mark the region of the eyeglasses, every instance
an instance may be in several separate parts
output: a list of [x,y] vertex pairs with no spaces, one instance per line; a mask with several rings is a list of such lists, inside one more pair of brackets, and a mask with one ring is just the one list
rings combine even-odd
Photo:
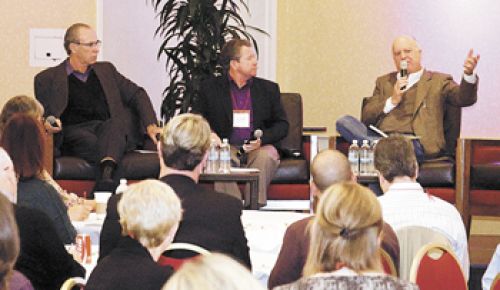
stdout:
[[89,48],[98,47],[100,47],[102,45],[102,41],[101,40],[97,40],[94,42],[82,43],[78,41],[74,41],[73,43],[76,43],[74,44],[85,46]]

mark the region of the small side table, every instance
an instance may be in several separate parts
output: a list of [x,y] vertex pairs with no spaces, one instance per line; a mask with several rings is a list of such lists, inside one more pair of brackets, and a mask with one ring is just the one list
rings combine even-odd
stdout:
[[254,170],[242,172],[238,171],[239,172],[232,172],[228,174],[210,173],[202,173],[199,178],[200,181],[217,182],[247,182],[250,186],[250,194],[249,198],[245,195],[245,205],[250,204],[250,209],[257,210],[258,208],[258,201],[259,179],[259,170]]

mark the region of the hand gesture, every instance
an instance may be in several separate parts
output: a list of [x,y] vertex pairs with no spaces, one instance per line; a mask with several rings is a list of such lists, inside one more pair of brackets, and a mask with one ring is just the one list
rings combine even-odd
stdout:
[[244,144],[243,147],[243,148],[245,152],[249,152],[257,149],[261,147],[261,139],[259,138],[260,139],[250,141],[248,144]]
[[159,127],[155,124],[152,124],[148,125],[146,129],[147,129],[147,134],[149,137],[154,143],[155,144],[157,144],[158,141],[157,136],[162,133],[160,132],[162,131],[160,127]]
[[466,59],[464,63],[464,74],[469,75],[471,75],[473,72],[480,58],[480,56],[478,53],[475,57],[473,54],[473,49],[470,49]]
[[57,118],[56,120],[55,118],[56,126],[52,126],[46,119],[43,124],[44,126],[44,127],[49,134],[53,134],[61,132],[62,128],[62,124],[60,120],[60,119]]

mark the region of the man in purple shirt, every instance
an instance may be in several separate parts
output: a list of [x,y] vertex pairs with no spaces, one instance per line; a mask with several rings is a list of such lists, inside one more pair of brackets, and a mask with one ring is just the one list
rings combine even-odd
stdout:
[[100,165],[101,170],[95,190],[114,191],[113,172],[125,152],[133,149],[142,144],[145,132],[156,143],[156,134],[161,131],[157,126],[157,119],[149,97],[145,90],[121,75],[111,63],[105,62],[97,62],[97,56],[100,49],[101,41],[97,39],[96,33],[89,25],[81,23],[75,23],[67,29],[64,39],[64,47],[68,54],[68,58],[59,65],[45,70],[35,76],[35,96],[45,108],[45,117],[49,117],[45,126],[49,132],[55,133],[56,149],[61,149],[64,155],[78,156],[92,163]]
[[[256,77],[257,69],[257,55],[248,40],[234,39],[226,43],[221,52],[220,59],[225,71],[223,75],[202,82],[199,98],[193,107],[193,111],[202,115],[208,120],[212,130],[213,139],[220,143],[221,138],[227,138],[231,146],[232,161],[234,165],[260,169],[259,182],[259,205],[264,206],[267,200],[266,196],[267,188],[270,183],[279,164],[278,142],[287,135],[289,125],[281,102],[279,86],[273,82]],[[241,199],[241,193],[235,183],[223,183],[215,185],[217,191],[226,192]],[[246,164],[236,156],[238,151],[245,157]],[[256,139],[254,132],[261,129],[263,135]],[[248,186],[244,195],[248,196]],[[244,142],[251,139],[249,143]]]

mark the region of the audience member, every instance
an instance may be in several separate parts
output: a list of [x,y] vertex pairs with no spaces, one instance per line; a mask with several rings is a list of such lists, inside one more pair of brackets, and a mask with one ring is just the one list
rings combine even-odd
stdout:
[[253,276],[249,270],[231,258],[223,254],[215,253],[213,254],[200,256],[185,263],[168,281],[161,290],[196,290],[200,289],[209,290],[263,290],[265,289]]
[[496,277],[500,274],[500,243],[498,243],[496,249],[488,266],[482,278],[482,289],[485,290],[489,290],[491,289],[491,285]]
[[[56,118],[54,126],[47,124],[51,132],[56,133],[56,144],[62,143],[61,148],[64,154],[81,157],[92,163],[99,164],[101,168],[95,190],[113,190],[116,185],[113,179],[114,172],[124,153],[128,150],[135,149],[143,140],[144,130],[156,144],[156,135],[159,131],[156,116],[150,100],[145,90],[126,78],[109,62],[96,62],[100,47],[101,41],[97,39],[96,33],[89,25],[81,23],[75,23],[68,28],[64,37],[64,47],[68,55],[67,59],[58,65],[43,71],[36,75],[34,83],[36,97],[43,105],[45,109],[45,116],[52,116]],[[132,112],[137,112],[140,120],[135,120]]]
[[127,289],[134,290],[138,289],[149,290],[160,289],[166,281],[172,274],[173,270],[169,267],[163,267],[157,264],[158,259],[171,243],[177,230],[182,213],[180,200],[169,186],[157,180],[145,180],[130,186],[124,193],[118,205],[123,238],[115,249],[106,257],[99,262],[91,274],[85,288],[89,290]]
[[17,271],[13,270],[15,262],[19,254],[19,238],[18,231],[14,216],[12,205],[6,197],[0,194],[0,290],[32,290],[33,287],[29,281],[24,275]]
[[[43,157],[45,148],[44,134],[40,123],[32,117],[22,114],[16,114],[10,118],[5,127],[2,136],[1,143],[4,148],[11,157],[14,163],[14,169],[19,179],[18,188],[18,204],[24,206],[40,210],[47,214],[54,224],[60,237],[66,245],[74,242],[76,235],[76,231],[70,221],[66,207],[56,190],[50,184],[38,178],[43,170]],[[88,215],[88,210],[82,214]]]
[[462,265],[467,280],[469,275],[469,258],[466,232],[463,222],[459,213],[453,205],[439,198],[426,193],[422,187],[416,180],[418,176],[418,165],[412,143],[409,139],[403,136],[394,135],[380,140],[376,147],[374,161],[375,167],[379,173],[379,182],[384,195],[379,198],[383,211],[384,218],[393,228],[396,232],[403,227],[412,226],[421,226],[435,230],[443,234],[448,238],[453,249]]
[[14,166],[10,158],[4,149],[0,147],[0,193],[6,197],[13,203],[15,218],[18,226],[20,243],[20,252],[14,268],[28,278],[36,290],[50,290],[59,289],[60,287],[67,278],[76,276],[85,277],[85,271],[83,267],[75,261],[72,257],[66,250],[51,220],[43,212],[21,206],[16,205],[17,199],[17,181],[14,170]]
[[[268,282],[268,288],[271,289],[277,286],[289,283],[295,281],[301,277],[303,268],[306,261],[310,240],[308,226],[314,218],[314,215],[291,224],[286,230],[281,250],[275,265],[271,272]],[[356,181],[356,176],[352,173],[349,162],[344,154],[335,150],[324,150],[316,155],[311,165],[311,191],[314,196],[319,198],[323,192],[330,186],[337,183],[345,181]],[[389,254],[396,265],[399,265],[399,244],[396,235],[392,229],[387,223],[383,223],[381,247]]]
[[[460,85],[456,84],[451,75],[430,71],[423,68],[421,62],[421,54],[422,50],[416,40],[409,36],[398,36],[392,44],[392,55],[397,72],[392,72],[378,78],[372,97],[368,98],[362,112],[361,122],[350,116],[345,116],[337,121],[337,129],[346,140],[380,139],[379,135],[368,129],[367,126],[374,125],[386,133],[390,134],[395,133],[413,135],[419,138],[414,140],[415,151],[418,159],[431,158],[445,153],[446,148],[443,124],[445,102],[460,107],[473,105],[477,99],[477,79],[474,70],[479,60],[479,55],[474,56],[472,49],[468,52],[463,68],[464,75]],[[402,66],[403,61],[407,67]],[[404,71],[403,76],[400,71]]]
[[[210,128],[208,124],[201,116],[192,114],[184,114],[175,117],[169,121],[163,129],[158,148],[160,163],[160,180],[171,186],[182,201],[183,211],[183,218],[174,240],[176,242],[184,242],[198,245],[210,251],[222,252],[231,256],[250,268],[251,264],[247,242],[241,220],[242,208],[241,201],[229,195],[213,191],[198,184],[199,176],[206,161],[210,142]],[[122,195],[116,195],[110,198],[107,208],[107,214],[100,237],[100,259],[108,254],[116,245],[119,239],[120,225],[118,224],[119,216],[116,210],[116,205]]]
[[[223,75],[215,78],[208,79],[201,84],[199,99],[193,106],[193,111],[201,114],[207,119],[213,131],[213,138],[220,144],[220,138],[227,138],[231,146],[231,153],[233,162],[241,166],[258,168],[260,170],[259,177],[259,205],[265,205],[267,201],[267,189],[279,165],[279,155],[277,150],[279,141],[286,137],[289,124],[284,110],[282,106],[279,87],[276,83],[256,77],[257,69],[257,59],[256,52],[248,40],[234,39],[226,43],[220,54],[220,61],[224,69]],[[216,190],[241,198],[241,194],[236,183],[216,183]],[[254,132],[259,129],[263,132],[262,137],[252,141],[246,145],[245,140],[255,139]],[[237,158],[237,153],[244,151],[243,158]],[[246,188],[245,197],[249,196],[249,187]]]
[[310,290],[331,289],[418,289],[417,285],[383,274],[380,256],[380,243],[383,223],[381,207],[375,195],[368,189],[354,182],[341,182],[333,185],[324,192],[319,202],[318,209],[311,226],[311,242],[304,270],[304,277],[293,283],[275,287],[279,290],[292,289],[306,289]]
[[[11,97],[4,105],[0,114],[0,137],[8,120],[16,113],[22,113],[31,116],[37,120],[41,120],[44,113],[43,106],[34,98],[23,95]],[[90,210],[95,207],[95,200],[88,200],[80,198],[73,193],[68,193],[57,184],[49,173],[44,168],[40,174],[39,178],[45,181],[54,187],[61,196],[68,209],[68,214],[72,220],[79,220],[85,218]],[[51,150],[51,148],[46,148],[47,150]]]

